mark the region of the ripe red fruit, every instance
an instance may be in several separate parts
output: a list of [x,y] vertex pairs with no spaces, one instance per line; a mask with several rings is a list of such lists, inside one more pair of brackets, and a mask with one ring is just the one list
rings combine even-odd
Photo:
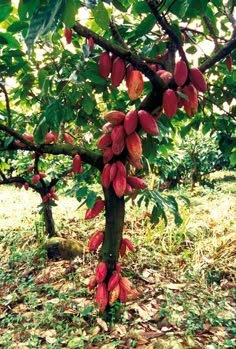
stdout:
[[107,122],[107,123],[103,125],[102,129],[103,133],[110,133],[112,131],[113,127],[113,125],[109,122]]
[[232,58],[229,54],[226,58],[226,63],[228,71],[231,72],[232,70]]
[[108,291],[110,291],[114,289],[117,285],[119,283],[119,279],[120,277],[118,272],[116,270],[110,278],[108,284]]
[[121,287],[122,288],[128,292],[132,291],[132,287],[131,289],[132,284],[127,277],[120,277],[120,279],[119,283]]
[[94,48],[94,41],[92,37],[90,37],[89,39],[88,37],[88,42],[90,51],[92,51]]
[[44,142],[45,144],[56,143],[57,139],[58,139],[58,135],[54,133],[50,132],[46,134],[45,140]]
[[45,173],[41,173],[41,171],[39,174],[40,178],[45,178],[47,175]]
[[142,168],[143,170],[143,166],[141,162],[140,158],[133,158],[130,154],[127,159],[131,165],[137,169],[141,170]]
[[114,179],[117,173],[117,167],[116,163],[114,163],[111,165],[110,174],[110,181],[112,182]]
[[117,155],[121,154],[124,149],[125,145],[125,134],[123,125],[119,125],[114,127],[111,133],[112,145],[112,150],[115,155]]
[[129,135],[135,131],[137,127],[138,123],[138,115],[136,110],[131,110],[125,115],[124,122],[124,126],[125,132],[128,136]]
[[106,148],[112,144],[112,140],[110,134],[107,134],[107,133],[103,135],[99,138],[98,143],[97,145],[98,149],[102,150]]
[[116,264],[116,270],[119,274],[121,271],[121,265],[118,261]]
[[91,252],[97,250],[97,249],[103,241],[104,237],[104,235],[103,231],[98,231],[95,233],[90,237],[88,245],[90,253]]
[[157,71],[157,73],[163,81],[167,84],[169,83],[172,78],[172,73],[169,72],[164,70],[161,70]]
[[31,173],[34,169],[34,166],[29,166],[27,170],[27,173]]
[[120,292],[120,286],[117,282],[117,284],[109,293],[109,304],[111,305],[119,298]]
[[132,188],[128,183],[126,184],[125,195],[129,195],[132,194]]
[[125,254],[126,252],[126,244],[122,239],[121,244],[119,249],[119,253],[122,258]]
[[132,188],[139,189],[143,189],[147,188],[147,185],[146,184],[142,179],[135,176],[128,176],[127,178],[127,182]]
[[112,62],[110,54],[107,52],[103,52],[100,56],[98,62],[98,66],[99,74],[106,80],[111,72],[112,66]]
[[119,170],[118,168],[117,173],[112,183],[113,183],[113,188],[117,196],[117,197],[121,198],[124,195],[126,187],[126,176],[123,176]]
[[104,200],[98,199],[95,203],[92,209],[87,209],[86,211],[85,218],[86,220],[95,218],[104,208],[105,207],[105,203]]
[[109,112],[105,115],[104,116],[105,119],[113,125],[116,126],[122,123],[123,123],[124,117],[125,119],[125,115],[124,113],[120,111],[114,110]]
[[175,114],[177,109],[177,98],[175,93],[176,92],[171,89],[166,89],[163,95],[163,105],[164,111],[167,117],[172,119]]
[[177,85],[180,86],[184,85],[185,81],[186,82],[188,74],[188,71],[187,66],[185,62],[181,60],[182,61],[178,61],[175,65],[174,72],[174,79]]
[[82,164],[81,159],[79,154],[78,154],[74,156],[73,161],[73,171],[77,173],[81,173],[81,168]]
[[96,277],[98,284],[103,282],[106,277],[107,273],[107,266],[105,262],[103,261],[99,263],[96,269]]
[[28,190],[29,186],[29,183],[25,182],[24,185],[25,190]]
[[190,68],[189,75],[190,80],[197,90],[204,93],[207,91],[207,84],[204,77],[202,73],[199,69],[195,68]]
[[100,283],[97,288],[96,295],[96,299],[99,309],[101,312],[105,311],[106,307],[108,303],[108,293],[107,288],[105,283]]
[[63,136],[63,141],[68,144],[74,144],[74,140],[73,139],[68,133],[64,133]]
[[112,150],[112,147],[109,147],[104,151],[103,156],[103,163],[105,164],[107,163],[113,158],[114,154]]
[[92,275],[90,278],[89,282],[88,287],[90,291],[94,289],[95,288],[97,284],[97,280],[95,275]]
[[111,83],[113,87],[118,87],[122,81],[125,76],[126,71],[126,67],[124,62],[120,57],[116,57],[112,64],[111,79]]
[[130,251],[134,253],[136,251],[133,245],[129,239],[125,238],[123,240]]
[[128,151],[130,155],[133,159],[140,159],[142,156],[142,145],[141,140],[139,136],[136,132],[133,132],[133,133],[127,136],[126,139],[126,146]]
[[119,159],[116,163],[118,170],[122,176],[126,177],[126,168],[124,164],[123,164]]
[[121,302],[122,303],[126,303],[127,301],[127,291],[123,288],[120,286],[120,291],[119,298]]
[[106,164],[103,169],[102,172],[101,179],[103,187],[107,189],[109,188],[111,182],[110,177],[110,172],[111,166],[110,164]]
[[57,194],[53,193],[51,193],[51,197],[55,200],[59,200],[59,198]]
[[131,73],[134,69],[135,68],[131,65],[133,64],[128,64],[126,68],[126,76],[125,74],[126,85],[126,87],[129,79],[129,77]]
[[129,76],[126,81],[126,82],[128,89],[128,95],[130,99],[131,100],[133,101],[140,97],[141,94],[144,88],[144,84],[143,77],[141,72],[137,70],[132,70],[129,75]]
[[67,44],[70,44],[72,40],[72,30],[66,27],[64,29],[64,35],[66,39]]
[[39,180],[40,182],[40,175],[39,174],[35,174],[32,178],[31,180],[33,184],[36,184],[34,185],[38,184]]
[[144,131],[152,135],[157,135],[159,132],[158,127],[155,120],[151,114],[144,110],[139,110],[138,112],[138,116],[140,124]]

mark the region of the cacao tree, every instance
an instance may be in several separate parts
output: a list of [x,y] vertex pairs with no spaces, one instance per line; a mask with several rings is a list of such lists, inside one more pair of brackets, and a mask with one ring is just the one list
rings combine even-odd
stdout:
[[[92,252],[101,245],[99,256],[100,260],[88,286],[91,290],[96,288],[96,298],[100,312],[108,313],[109,307],[118,299],[125,303],[128,294],[134,292],[130,281],[121,274],[121,266],[118,261],[128,249],[134,253],[135,249],[129,240],[123,237],[126,197],[134,200],[140,190],[147,193],[148,181],[144,179],[147,164],[154,163],[158,148],[167,153],[172,146],[176,128],[181,128],[183,137],[193,128],[203,127],[206,132],[218,131],[220,147],[231,157],[231,162],[235,164],[235,137],[233,129],[235,122],[233,99],[235,95],[235,73],[233,69],[236,41],[236,25],[233,15],[234,1],[206,1],[188,0],[184,1],[156,0],[135,1],[131,0],[98,1],[94,0],[79,1],[75,0],[22,1],[16,6],[9,0],[4,0],[0,6],[1,31],[0,36],[1,105],[0,140],[1,152],[34,152],[40,157],[44,154],[50,154],[55,157],[62,155],[72,158],[74,170],[79,173],[83,164],[87,164],[97,180],[100,172],[103,196],[96,196],[86,211],[85,219],[92,219],[105,209],[105,226],[89,238],[89,248]],[[157,193],[151,192],[146,200],[161,200]],[[51,142],[47,142],[46,138],[49,133],[59,135]],[[33,130],[33,139],[24,135]],[[157,214],[156,207],[152,213]]]

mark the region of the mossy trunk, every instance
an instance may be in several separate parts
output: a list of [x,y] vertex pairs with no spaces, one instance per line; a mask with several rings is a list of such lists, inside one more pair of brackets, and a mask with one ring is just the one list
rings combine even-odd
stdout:
[[55,224],[53,218],[52,209],[51,205],[48,204],[48,202],[44,202],[46,203],[43,203],[43,207],[42,212],[43,218],[45,225],[45,232],[47,236],[49,238],[57,236],[57,234],[55,228]]

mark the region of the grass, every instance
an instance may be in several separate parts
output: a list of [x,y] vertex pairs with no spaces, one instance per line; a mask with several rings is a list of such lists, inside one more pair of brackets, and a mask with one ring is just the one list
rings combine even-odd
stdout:
[[[214,190],[200,187],[191,192],[184,188],[170,192],[177,198],[183,195],[189,198],[191,202],[190,208],[181,204],[182,225],[176,228],[170,216],[170,223],[166,228],[163,221],[156,225],[151,224],[144,212],[135,206],[130,207],[126,216],[124,235],[131,238],[137,249],[137,253],[128,255],[122,260],[123,274],[131,279],[138,291],[138,297],[130,300],[126,306],[115,304],[112,310],[114,322],[108,326],[98,316],[93,293],[87,290],[88,278],[94,271],[98,256],[87,253],[73,261],[48,261],[42,245],[43,237],[42,225],[37,208],[40,200],[35,193],[16,190],[12,187],[0,187],[0,204],[3,209],[0,215],[0,348],[51,348],[95,348],[109,349],[118,348],[158,348],[163,349],[202,348],[213,349],[236,348],[235,273],[236,228],[235,221],[235,177],[231,174],[221,172],[215,175],[216,185]],[[104,224],[102,216],[88,223],[83,220],[84,211],[77,211],[78,204],[75,199],[61,196],[58,206],[54,208],[54,216],[58,229],[63,237],[77,238],[87,244],[88,237]],[[115,323],[116,313],[121,313],[120,321]]]

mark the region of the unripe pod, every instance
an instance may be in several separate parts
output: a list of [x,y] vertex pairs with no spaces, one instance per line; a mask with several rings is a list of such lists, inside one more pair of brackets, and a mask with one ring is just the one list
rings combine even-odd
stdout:
[[97,145],[98,149],[102,150],[106,148],[112,144],[112,142],[111,135],[109,134],[105,134],[103,135],[99,138],[98,143]]
[[74,144],[74,140],[73,139],[68,133],[64,133],[63,136],[63,141],[68,144]]
[[118,170],[116,175],[112,183],[113,183],[113,188],[117,196],[117,197],[121,198],[124,195],[126,187],[126,176],[123,176],[119,170]]
[[133,70],[129,75],[128,79],[126,80],[126,84],[128,88],[128,95],[131,101],[133,101],[140,97],[141,94],[144,88],[144,84],[143,77],[141,72],[137,70]]
[[104,208],[105,205],[104,200],[98,199],[95,203],[92,209],[87,209],[86,211],[85,218],[86,220],[95,218]]
[[97,288],[96,295],[96,299],[99,309],[101,312],[105,311],[106,307],[108,303],[108,293],[107,288],[105,284],[106,283],[100,283]]
[[120,174],[125,177],[126,177],[126,168],[124,164],[119,160],[115,162],[117,163],[116,164],[117,166],[119,172],[120,170]]
[[124,117],[125,119],[125,115],[124,113],[120,111],[114,110],[115,111],[111,111],[104,115],[104,119],[109,122],[114,126],[116,126],[122,123],[123,123]]
[[74,156],[73,161],[73,171],[77,173],[81,173],[81,168],[82,164],[81,159],[79,154],[78,154]]
[[117,167],[116,163],[114,163],[111,165],[110,174],[110,181],[112,182],[114,179],[117,173]]
[[99,74],[106,80],[111,72],[112,66],[112,62],[111,57],[108,52],[103,52],[100,56],[99,58],[98,65]]
[[136,251],[133,245],[129,239],[125,238],[123,240],[130,251],[134,253]]
[[104,151],[103,156],[103,163],[105,164],[107,163],[113,158],[114,154],[112,150],[112,147],[109,147]]
[[163,105],[164,111],[166,115],[168,118],[172,118],[175,114],[177,109],[177,98],[175,93],[176,92],[171,89],[168,89],[164,92],[163,97]]
[[31,178],[32,183],[36,185],[40,180],[40,175],[39,174],[35,174],[32,178],[32,180]]
[[107,266],[105,262],[103,261],[99,263],[96,269],[96,277],[98,284],[103,282],[106,277],[107,273]]
[[66,27],[64,29],[64,35],[66,39],[67,44],[70,44],[72,40],[72,30]]
[[131,185],[132,188],[139,189],[145,189],[147,186],[145,182],[141,179],[135,176],[128,176],[127,179],[127,183]]
[[88,286],[88,288],[90,291],[94,289],[95,288],[97,284],[97,280],[95,275],[92,275],[90,278]]
[[142,145],[141,140],[139,136],[136,132],[133,132],[133,133],[127,136],[126,139],[126,146],[129,153],[132,158],[136,159],[140,159],[142,156]]
[[124,61],[119,57],[118,57],[113,61],[112,65],[111,78],[111,83],[113,87],[118,87],[122,81],[125,76],[126,71],[126,67]]
[[110,278],[108,282],[108,291],[110,291],[114,289],[117,285],[119,282],[120,277],[118,272],[116,270],[113,275]]
[[98,231],[90,237],[88,245],[90,253],[91,252],[97,250],[97,249],[102,243],[104,238],[104,234],[103,231]]
[[197,68],[190,68],[189,75],[190,80],[197,90],[204,93],[207,91],[207,84],[203,75],[201,71]]
[[140,124],[144,131],[152,135],[157,135],[159,132],[158,127],[155,120],[151,114],[144,110],[139,110],[138,112],[138,116]]
[[111,305],[119,298],[120,294],[120,286],[117,282],[117,284],[109,293],[109,305]]
[[177,85],[180,86],[184,85],[185,81],[186,82],[188,74],[188,71],[187,66],[185,62],[181,60],[182,61],[178,61],[175,65],[174,72],[174,79]]
[[138,123],[138,115],[136,110],[131,110],[125,115],[124,124],[125,133],[128,135],[129,135],[135,131],[137,127]]
[[122,258],[125,254],[126,252],[126,244],[122,239],[121,244],[119,249],[119,253]]
[[111,182],[110,177],[110,170],[111,166],[110,164],[106,164],[103,169],[102,172],[101,179],[103,187],[107,189],[109,188]]

